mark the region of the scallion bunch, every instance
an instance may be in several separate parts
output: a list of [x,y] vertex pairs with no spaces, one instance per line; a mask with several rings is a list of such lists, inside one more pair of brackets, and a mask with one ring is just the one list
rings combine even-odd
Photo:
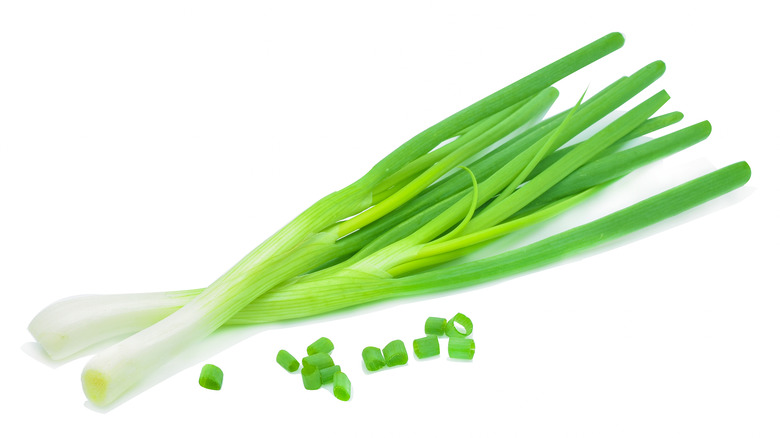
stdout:
[[147,294],[79,296],[59,301],[41,311],[31,322],[29,330],[53,359],[65,358],[101,341],[120,335],[130,336],[91,358],[81,376],[86,397],[98,406],[111,403],[167,360],[226,324],[252,324],[306,317],[380,300],[454,289],[494,280],[548,264],[665,219],[744,185],[751,175],[746,162],[730,165],[602,218],[515,250],[476,261],[441,267],[501,237],[564,212],[641,166],[679,151],[708,137],[711,128],[708,122],[698,123],[631,148],[624,147],[631,140],[680,121],[680,112],[655,116],[670,96],[660,90],[578,144],[568,143],[644,90],[663,74],[666,66],[660,61],[653,62],[558,114],[544,118],[559,94],[552,84],[623,46],[623,36],[612,32],[441,121],[406,142],[353,183],[322,198],[238,262],[212,284],[203,289]]

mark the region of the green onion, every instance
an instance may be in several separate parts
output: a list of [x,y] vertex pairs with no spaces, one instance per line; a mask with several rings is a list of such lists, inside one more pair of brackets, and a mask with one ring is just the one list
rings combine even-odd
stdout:
[[[451,338],[455,337],[462,338],[467,336],[471,334],[473,330],[473,323],[468,317],[461,313],[457,313],[454,317],[449,320],[446,325],[445,330],[446,335]],[[459,329],[458,326],[462,327],[464,331],[462,333]]]
[[214,390],[220,390],[222,386],[223,380],[223,374],[222,370],[218,367],[211,364],[207,364],[202,367],[199,379],[199,385],[207,389]]
[[445,332],[445,327],[448,321],[444,318],[434,317],[428,317],[425,322],[425,333],[431,335],[439,336],[443,336]]
[[317,340],[307,347],[307,354],[312,355],[318,353],[330,353],[334,349],[334,345],[327,337],[322,337]]
[[406,364],[408,361],[408,355],[404,343],[400,340],[394,340],[387,344],[382,351],[385,360],[388,367],[391,367]]
[[[260,323],[305,317],[380,300],[425,294],[494,280],[544,266],[658,222],[744,185],[751,175],[747,163],[738,163],[689,182],[597,220],[512,251],[479,260],[443,267],[439,265],[467,255],[496,239],[567,211],[637,168],[694,144],[710,134],[707,121],[626,150],[629,140],[679,120],[679,113],[654,116],[670,96],[661,90],[576,145],[565,145],[643,91],[666,71],[663,62],[655,61],[563,112],[538,122],[558,97],[553,83],[623,45],[623,37],[612,33],[431,126],[393,151],[355,182],[322,198],[251,252],[207,288],[164,293],[72,298],[49,306],[34,318],[28,329],[52,357],[65,357],[113,336],[133,334],[95,356],[84,368],[81,384],[88,399],[98,405],[107,405],[179,352],[226,324]],[[363,351],[367,369],[407,362],[404,344],[396,340],[385,348],[385,357],[376,349]],[[316,368],[311,359],[332,346],[316,346],[303,361],[304,368]],[[512,137],[519,127],[531,125],[522,134]]]
[[381,350],[376,347],[369,346],[363,349],[362,353],[362,357],[367,370],[370,371],[376,371],[384,367],[386,364],[384,357]]
[[302,379],[305,389],[310,390],[315,390],[320,389],[322,385],[321,374],[320,369],[314,366],[308,365],[304,365],[301,371]]
[[315,354],[304,357],[302,361],[304,367],[308,366],[312,366],[321,369],[329,367],[334,365],[332,357],[326,353],[315,353]]
[[[245,306],[274,287],[331,260],[336,253],[336,240],[392,212],[464,160],[505,136],[527,121],[524,100],[537,94],[562,78],[622,46],[624,39],[619,33],[612,33],[572,53],[439,122],[405,143],[378,163],[368,172],[352,184],[321,199],[246,256],[227,272],[181,308],[161,320],[102,352],[88,362],[82,374],[82,386],[88,399],[99,406],[110,403],[158,367],[190,345],[203,339],[228,321]],[[388,178],[450,138],[466,130],[462,148],[457,148],[388,197],[374,204],[374,191]],[[506,109],[518,107],[516,111],[491,128],[480,122]]]
[[299,367],[299,363],[288,351],[281,349],[278,353],[276,357],[276,362],[283,368],[289,372],[295,372]]
[[327,367],[320,370],[321,380],[323,384],[331,382],[335,373],[341,371],[341,367],[338,365],[332,365],[334,366]]
[[422,359],[440,355],[440,349],[438,336],[434,335],[430,335],[425,337],[413,340],[413,349],[417,358]]
[[450,358],[472,360],[475,352],[475,343],[473,339],[467,338],[450,338],[448,342],[448,353]]
[[342,401],[348,401],[351,397],[351,383],[346,374],[342,372],[336,372],[333,377],[333,393],[336,398]]

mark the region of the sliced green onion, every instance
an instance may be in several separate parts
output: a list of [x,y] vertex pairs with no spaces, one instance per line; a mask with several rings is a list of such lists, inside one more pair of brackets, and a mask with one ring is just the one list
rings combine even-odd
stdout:
[[287,351],[282,349],[278,353],[276,358],[276,362],[289,372],[295,372],[299,367],[299,362]]
[[321,379],[323,384],[331,382],[333,379],[334,374],[341,371],[340,365],[332,365],[334,366],[327,367],[320,370]]
[[436,356],[440,354],[440,350],[439,341],[438,337],[434,335],[430,335],[425,337],[413,340],[413,349],[416,356],[420,359]]
[[334,345],[329,339],[325,337],[321,337],[313,343],[307,347],[307,355],[313,355],[317,353],[330,353],[334,349]]
[[394,340],[387,344],[382,351],[388,367],[391,367],[406,364],[408,361],[408,355],[404,343],[400,340]]
[[448,321],[444,318],[434,317],[430,317],[426,319],[425,326],[425,333],[429,335],[442,336],[445,334],[445,327]]
[[475,350],[475,343],[473,339],[467,338],[450,338],[448,344],[448,352],[450,358],[471,360],[473,358]]
[[[452,318],[448,321],[445,328],[445,332],[449,338],[463,338],[471,334],[473,330],[473,324],[471,320],[466,316],[461,313],[458,313]],[[460,325],[464,330],[462,333],[455,324]]]
[[199,385],[207,389],[216,390],[220,390],[222,385],[223,379],[223,374],[222,370],[218,367],[211,364],[207,364],[203,366],[200,374],[199,381]]
[[317,354],[310,355],[303,358],[302,361],[304,367],[309,366],[313,366],[320,369],[326,368],[334,365],[332,357],[326,353],[315,353]]
[[302,379],[304,387],[308,390],[314,390],[319,389],[322,385],[321,375],[320,371],[317,367],[309,365],[304,365],[301,371]]
[[345,373],[339,371],[334,374],[333,379],[333,390],[334,396],[338,399],[342,401],[348,401],[351,396],[351,383]]
[[363,348],[362,355],[367,371],[376,371],[384,367],[386,363],[381,350],[376,347],[370,347]]

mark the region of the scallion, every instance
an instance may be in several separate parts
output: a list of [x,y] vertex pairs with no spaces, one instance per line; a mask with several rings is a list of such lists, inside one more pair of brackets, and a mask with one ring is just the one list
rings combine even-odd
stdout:
[[329,353],[334,350],[334,345],[327,337],[322,337],[317,340],[307,347],[307,354],[312,355],[318,353]]
[[[451,338],[455,337],[462,338],[470,335],[473,330],[473,324],[470,318],[461,313],[458,313],[448,321],[445,328],[446,335]],[[462,326],[463,332],[458,328]]]
[[362,357],[367,370],[370,371],[376,371],[386,366],[386,362],[383,355],[381,350],[376,347],[369,346],[364,348],[362,352]]
[[[679,115],[654,116],[670,97],[662,90],[631,109],[580,143],[565,145],[647,88],[666,71],[660,60],[622,78],[574,107],[537,123],[559,96],[552,84],[623,45],[623,37],[611,33],[437,123],[399,147],[352,184],[321,199],[246,256],[207,288],[154,294],[78,297],[50,305],[32,320],[29,330],[52,357],[66,357],[113,336],[133,334],[90,359],[82,374],[83,389],[90,402],[107,405],[184,348],[204,338],[224,324],[248,324],[300,318],[385,299],[417,295],[463,287],[505,277],[549,264],[658,222],[741,186],[751,177],[747,163],[736,163],[589,223],[503,254],[445,267],[438,266],[471,253],[495,239],[570,210],[608,184],[612,184],[636,168],[690,146],[710,134],[707,121],[632,148],[623,149],[630,139],[679,120]],[[404,343],[393,341],[381,352],[372,346],[362,352],[368,370],[407,362]],[[319,370],[334,364],[312,359],[333,347],[318,339],[303,362],[304,383],[322,379]],[[471,331],[470,326],[462,333],[453,332],[449,342],[456,355],[473,355],[473,340],[455,337]],[[520,126],[528,127],[522,134],[510,138]]]
[[321,380],[323,384],[332,382],[334,374],[342,370],[339,365],[335,365],[320,369]]
[[334,362],[331,356],[326,353],[315,353],[315,354],[307,356],[302,359],[302,363],[304,367],[308,366],[312,366],[321,369],[329,367],[334,365]]
[[428,317],[425,322],[424,330],[426,334],[438,336],[443,336],[445,333],[445,329],[447,322],[446,318],[432,317]]
[[429,335],[425,337],[416,339],[413,342],[413,350],[417,358],[422,359],[440,355],[440,349],[438,336],[434,335]]
[[276,357],[276,362],[283,368],[289,372],[295,372],[299,367],[299,363],[290,353],[285,350],[279,350]]
[[448,339],[448,353],[450,358],[472,360],[475,352],[475,340],[468,338],[459,338],[456,337]]
[[348,401],[351,397],[351,383],[346,374],[339,371],[334,374],[333,379],[333,393],[336,398],[342,401]]
[[220,390],[222,386],[223,380],[223,371],[218,367],[211,364],[207,364],[202,367],[199,379],[199,385],[207,389],[214,390]]
[[406,364],[408,361],[408,355],[404,343],[400,340],[394,340],[387,344],[382,351],[387,366],[390,367]]
[[319,389],[322,385],[321,374],[320,369],[315,366],[309,365],[304,365],[301,370],[301,374],[304,387],[308,390],[315,390]]

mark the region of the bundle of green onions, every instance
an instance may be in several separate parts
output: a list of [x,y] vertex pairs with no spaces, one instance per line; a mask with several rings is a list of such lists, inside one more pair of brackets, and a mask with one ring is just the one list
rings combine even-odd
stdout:
[[108,405],[170,358],[225,324],[252,324],[306,317],[384,299],[455,289],[494,280],[548,264],[655,223],[742,186],[750,177],[750,168],[743,162],[720,169],[602,218],[526,246],[477,261],[441,266],[516,230],[556,216],[638,168],[701,141],[710,134],[709,122],[702,122],[628,149],[624,147],[628,141],[680,121],[682,115],[673,113],[652,117],[670,97],[662,90],[631,109],[582,142],[568,146],[570,140],[610,114],[660,77],[666,68],[661,61],[654,62],[557,115],[543,118],[559,94],[552,84],[624,45],[623,35],[612,33],[566,56],[441,121],[400,146],[356,182],[321,199],[255,249],[205,289],[143,294],[77,296],[59,301],[42,310],[28,326],[31,333],[53,359],[65,358],[100,342],[122,335],[129,336],[90,359],[81,376],[86,398],[98,405]]

